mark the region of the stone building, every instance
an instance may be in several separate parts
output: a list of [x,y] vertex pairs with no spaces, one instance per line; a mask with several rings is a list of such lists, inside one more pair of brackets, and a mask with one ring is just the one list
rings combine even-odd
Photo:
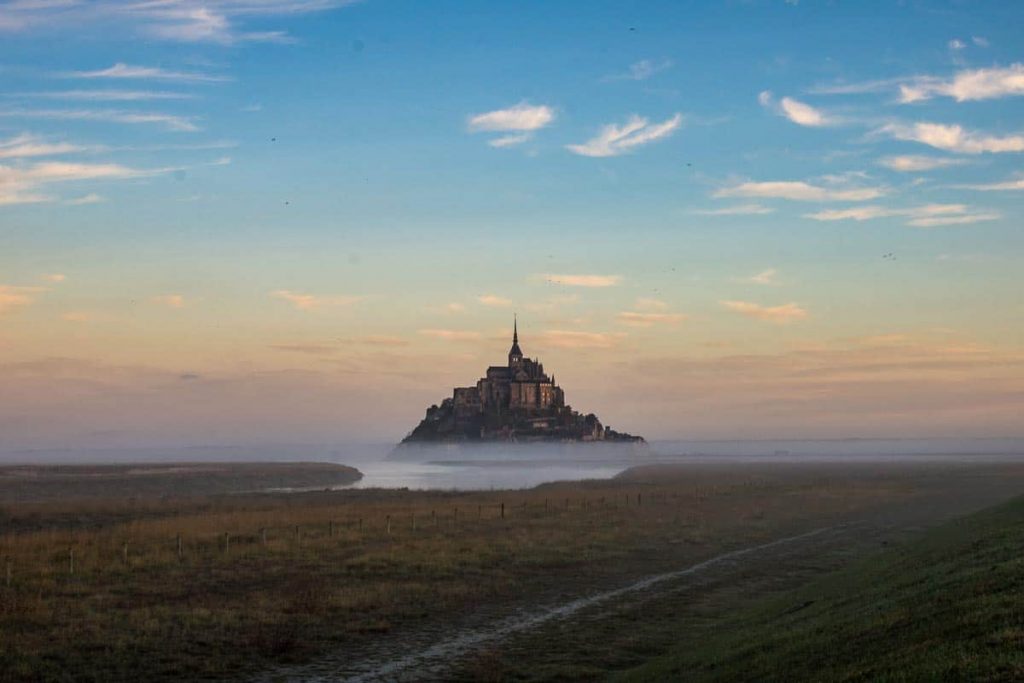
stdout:
[[605,428],[594,414],[581,415],[565,404],[564,391],[545,372],[542,364],[525,356],[520,348],[516,320],[506,365],[490,366],[474,386],[455,388],[451,397],[427,409],[425,418],[402,442],[499,441],[625,441],[642,442],[644,439]]

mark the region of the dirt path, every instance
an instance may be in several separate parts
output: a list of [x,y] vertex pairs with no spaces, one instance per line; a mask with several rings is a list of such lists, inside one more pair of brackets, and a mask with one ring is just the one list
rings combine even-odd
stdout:
[[[856,525],[839,525],[819,529],[724,553],[682,569],[651,575],[618,588],[587,595],[564,603],[523,610],[518,614],[458,632],[432,645],[407,643],[406,647],[413,651],[403,656],[383,655],[359,661],[347,661],[343,655],[323,659],[310,665],[275,672],[262,679],[268,681],[389,681],[434,679],[443,676],[452,663],[482,648],[555,621],[577,616],[581,612],[621,600],[633,594],[654,593],[668,584],[683,581],[703,574],[734,571],[747,561],[756,558],[763,560],[771,558],[778,560],[779,571],[784,571],[786,557],[794,551],[800,554],[816,550],[817,546],[839,540]],[[432,638],[437,634],[425,634]]]

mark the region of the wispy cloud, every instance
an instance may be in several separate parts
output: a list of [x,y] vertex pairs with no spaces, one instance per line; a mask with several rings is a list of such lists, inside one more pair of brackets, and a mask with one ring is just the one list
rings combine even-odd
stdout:
[[[1010,66],[960,70],[947,77],[914,75],[861,82],[820,85],[810,89],[811,93],[836,95],[874,93],[896,90],[900,103],[909,104],[925,101],[937,97],[947,97],[960,102],[994,99],[1024,95],[1024,65],[1015,63]],[[987,41],[981,39],[976,45],[987,45]]]
[[732,215],[760,215],[773,213],[775,209],[754,203],[756,204],[745,204],[708,210],[697,210],[693,212],[697,214],[713,216]]
[[29,306],[34,302],[37,295],[48,290],[42,287],[29,286],[0,285],[0,316],[9,313],[17,309]]
[[59,283],[64,282],[67,278],[65,274],[59,273],[49,273],[41,276],[43,280],[53,283]]
[[965,129],[959,125],[950,125],[925,122],[917,122],[912,124],[892,123],[877,129],[876,134],[884,135],[900,140],[917,142],[946,151],[969,154],[1018,152],[1024,151],[1024,135],[995,136]]
[[900,98],[902,103],[913,103],[927,100],[937,96],[949,97],[958,102],[993,99],[1024,95],[1024,65],[1018,63],[1005,67],[997,67],[958,71],[951,78],[919,77],[909,83],[900,85]]
[[967,189],[981,191],[1024,191],[1024,176],[1019,176],[1010,180],[1000,182],[984,184],[964,184],[954,186],[960,189]]
[[66,200],[62,203],[69,205],[87,205],[103,203],[105,200],[102,196],[96,193],[89,193],[78,197]]
[[42,156],[50,156],[85,151],[90,149],[84,146],[65,142],[50,142],[38,136],[24,133],[0,142],[0,159],[9,158],[24,158]]
[[961,165],[968,163],[966,159],[936,157],[913,155],[887,156],[879,160],[878,164],[895,171],[902,172],[919,172]]
[[888,217],[907,217],[907,225],[918,227],[934,227],[948,225],[967,224],[995,220],[1001,217],[998,213],[973,210],[965,204],[929,204],[915,207],[901,208],[892,208],[877,206],[864,206],[835,210],[826,210],[804,215],[807,218],[820,221],[840,221],[844,220],[865,221]]
[[778,270],[774,268],[770,268],[743,279],[746,282],[761,285],[774,285],[778,284],[776,278],[778,274]]
[[567,286],[599,288],[616,286],[622,282],[622,276],[616,275],[574,274],[546,274],[537,276],[545,282],[552,284]]
[[132,65],[120,62],[107,68],[95,70],[69,72],[63,75],[71,78],[94,79],[129,79],[169,81],[196,83],[216,83],[228,81],[229,77],[207,73],[170,70],[159,67]]
[[49,184],[75,181],[136,178],[166,173],[169,169],[136,169],[116,164],[98,164],[62,162],[52,161],[17,167],[0,165],[0,205],[5,205],[54,201],[53,197],[41,193],[42,189]]
[[493,307],[499,307],[506,308],[512,306],[512,300],[491,294],[486,294],[477,297],[477,301],[484,306]]
[[777,102],[770,91],[762,91],[758,98],[761,105],[799,125],[809,127],[820,127],[837,124],[839,121],[812,106],[789,97],[784,97]]
[[807,311],[796,303],[791,303],[775,306],[763,306],[755,303],[742,301],[721,301],[721,305],[726,309],[744,316],[763,321],[778,324],[785,324],[806,319],[809,315]]
[[152,302],[169,308],[180,309],[185,307],[186,303],[184,296],[179,294],[167,294],[153,297]]
[[418,334],[429,337],[446,341],[475,341],[481,339],[480,333],[474,331],[443,329],[419,329]]
[[297,309],[305,311],[311,311],[325,308],[350,306],[362,300],[362,296],[321,296],[304,293],[294,292],[290,290],[276,290],[269,293],[272,297],[288,301]]
[[73,90],[15,93],[11,97],[82,101],[137,101],[194,99],[197,95],[181,92],[129,90],[102,89],[78,89]]
[[192,118],[165,113],[102,109],[11,109],[0,109],[0,117],[35,119],[70,120],[79,120],[136,125],[137,124],[149,124],[160,125],[171,131],[194,132],[200,130]]
[[618,346],[621,342],[625,335],[621,334],[602,333],[565,330],[548,330],[541,334],[538,341],[543,346],[560,348],[577,349],[609,349]]
[[551,124],[556,118],[555,109],[546,105],[531,105],[525,101],[512,107],[473,115],[468,118],[467,125],[470,132],[504,132],[509,134],[490,140],[488,145],[499,148],[517,145],[530,140],[533,132]]
[[638,327],[649,327],[659,324],[677,324],[686,320],[688,316],[678,313],[649,312],[635,311],[624,311],[617,314],[617,318],[620,323],[627,325]]
[[579,155],[591,157],[610,157],[622,155],[639,146],[645,145],[671,135],[682,124],[682,115],[678,113],[663,122],[652,124],[646,118],[634,115],[623,125],[608,124],[602,128],[598,135],[584,143],[567,145],[568,150]]
[[645,59],[631,64],[625,73],[613,74],[605,77],[604,80],[609,81],[630,80],[639,81],[647,80],[658,73],[667,70],[673,66],[673,62],[668,59],[655,60]]
[[815,185],[802,181],[768,181],[764,182],[746,182],[730,187],[717,190],[713,196],[720,197],[780,198],[795,201],[864,201],[877,198],[885,194],[885,189],[878,187],[826,187]]

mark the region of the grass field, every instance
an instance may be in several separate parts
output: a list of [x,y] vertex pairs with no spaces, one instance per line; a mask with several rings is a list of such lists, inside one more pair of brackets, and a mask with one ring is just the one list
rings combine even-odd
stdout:
[[704,631],[699,639],[682,637],[671,652],[619,677],[627,681],[700,680],[733,681],[805,680],[856,681],[878,680],[903,681],[967,680],[1014,681],[1024,680],[1024,497],[1010,503],[943,525],[921,539],[865,559],[793,591],[758,602],[721,621],[712,632]]
[[[944,513],[995,486],[1023,489],[1024,473],[1018,466],[971,474],[962,468],[801,467],[729,468],[691,466],[674,472],[640,470],[613,480],[555,484],[511,492],[323,491],[299,494],[210,495],[185,498],[107,499],[5,504],[0,512],[0,671],[5,680],[128,680],[145,672],[147,679],[245,678],[258,671],[280,671],[328,656],[342,668],[373,653],[405,651],[425,635],[440,638],[462,625],[498,618],[529,605],[609,588],[654,572],[675,569],[725,551],[909,503],[940,504]],[[490,675],[485,661],[479,677]]]

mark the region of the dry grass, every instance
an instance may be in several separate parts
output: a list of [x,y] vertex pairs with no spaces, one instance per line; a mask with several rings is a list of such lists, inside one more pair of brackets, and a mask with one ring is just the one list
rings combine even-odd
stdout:
[[651,572],[686,558],[698,558],[786,531],[821,525],[850,513],[913,494],[916,485],[908,477],[809,470],[771,474],[690,469],[686,474],[543,486],[528,491],[475,493],[354,491],[202,498],[172,501],[27,504],[8,506],[3,512],[9,532],[0,537],[0,669],[8,679],[114,680],[135,677],[143,670],[156,679],[230,676],[344,647],[356,650],[384,634],[392,637],[413,626],[456,618],[482,606],[516,602],[572,582],[579,590],[626,575]]

